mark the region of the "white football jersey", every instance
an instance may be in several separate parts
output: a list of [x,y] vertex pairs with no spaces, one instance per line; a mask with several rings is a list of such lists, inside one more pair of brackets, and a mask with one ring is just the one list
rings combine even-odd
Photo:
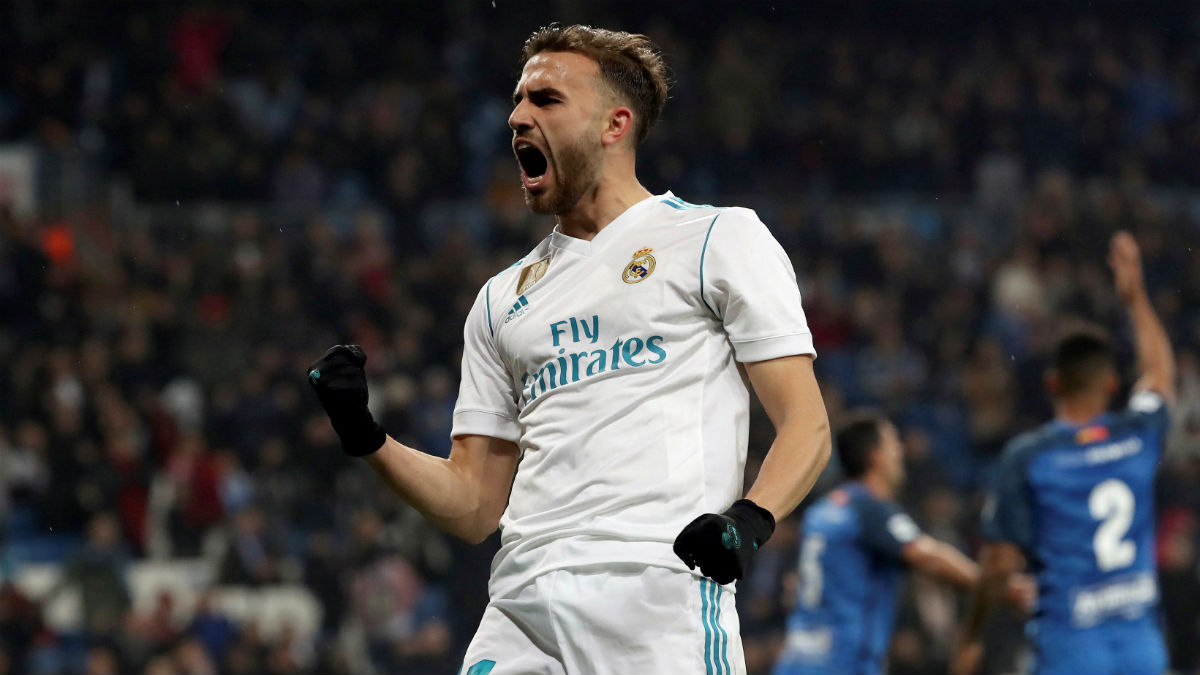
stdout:
[[491,593],[496,597],[513,591],[536,576],[554,569],[632,563],[688,569],[671,551],[674,538],[696,515],[722,511],[742,495],[749,415],[749,390],[739,364],[814,352],[793,268],[782,248],[751,209],[688,205],[668,192],[634,204],[587,242],[554,231],[527,256],[489,281],[479,294],[466,322],[461,386],[453,418],[453,435],[484,435],[518,442],[522,455],[501,522],[502,546],[492,565]]

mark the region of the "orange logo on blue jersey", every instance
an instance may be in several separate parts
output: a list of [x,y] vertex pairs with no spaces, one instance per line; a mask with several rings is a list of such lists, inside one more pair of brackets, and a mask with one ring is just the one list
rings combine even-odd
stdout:
[[1095,426],[1085,427],[1076,432],[1075,441],[1077,445],[1087,445],[1107,440],[1111,434],[1106,426]]

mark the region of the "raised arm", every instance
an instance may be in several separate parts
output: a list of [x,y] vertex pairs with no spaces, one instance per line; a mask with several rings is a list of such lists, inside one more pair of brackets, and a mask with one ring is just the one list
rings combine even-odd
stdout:
[[771,360],[744,364],[753,387],[776,431],[775,439],[746,498],[771,512],[776,521],[788,516],[809,492],[829,460],[832,444],[828,417],[813,370],[813,358],[809,356],[791,356]]
[[1134,390],[1149,390],[1158,393],[1170,404],[1175,401],[1175,364],[1173,351],[1165,331],[1154,310],[1145,287],[1144,277],[1139,248],[1133,236],[1124,230],[1114,234],[1111,242],[1109,262],[1114,272],[1116,290],[1132,321],[1138,363],[1139,377]]

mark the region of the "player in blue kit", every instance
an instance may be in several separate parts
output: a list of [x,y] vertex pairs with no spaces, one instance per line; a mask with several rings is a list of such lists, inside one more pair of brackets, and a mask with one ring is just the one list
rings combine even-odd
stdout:
[[1168,663],[1157,618],[1158,592],[1155,566],[1153,483],[1168,427],[1167,407],[1174,399],[1174,360],[1171,346],[1146,294],[1138,246],[1131,235],[1122,231],[1112,238],[1110,260],[1117,292],[1131,319],[1140,375],[1126,410],[1107,412],[1120,383],[1109,341],[1100,333],[1080,331],[1067,336],[1057,347],[1045,384],[1054,401],[1055,419],[1038,429],[1013,439],[1006,450],[983,516],[986,542],[979,555],[983,577],[965,633],[966,642],[959,659],[958,672],[974,671],[979,658],[978,632],[1005,579],[1027,567],[1037,576],[1038,600],[1030,632],[1035,650],[1034,672],[1040,675],[1163,673]]
[[890,641],[897,597],[905,567],[923,571],[967,589],[977,585],[979,568],[958,550],[923,533],[913,521],[893,500],[904,481],[903,449],[895,426],[878,415],[860,414],[839,431],[836,441],[837,454],[848,481],[808,509],[803,519],[799,586],[796,607],[789,619],[786,642],[774,671],[775,675],[879,674]]

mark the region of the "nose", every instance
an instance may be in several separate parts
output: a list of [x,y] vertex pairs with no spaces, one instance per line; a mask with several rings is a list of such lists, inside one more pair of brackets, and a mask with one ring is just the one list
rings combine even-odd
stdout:
[[528,113],[527,101],[520,101],[514,108],[508,119],[508,125],[515,133],[519,134],[523,131],[530,129],[533,125],[532,120]]

